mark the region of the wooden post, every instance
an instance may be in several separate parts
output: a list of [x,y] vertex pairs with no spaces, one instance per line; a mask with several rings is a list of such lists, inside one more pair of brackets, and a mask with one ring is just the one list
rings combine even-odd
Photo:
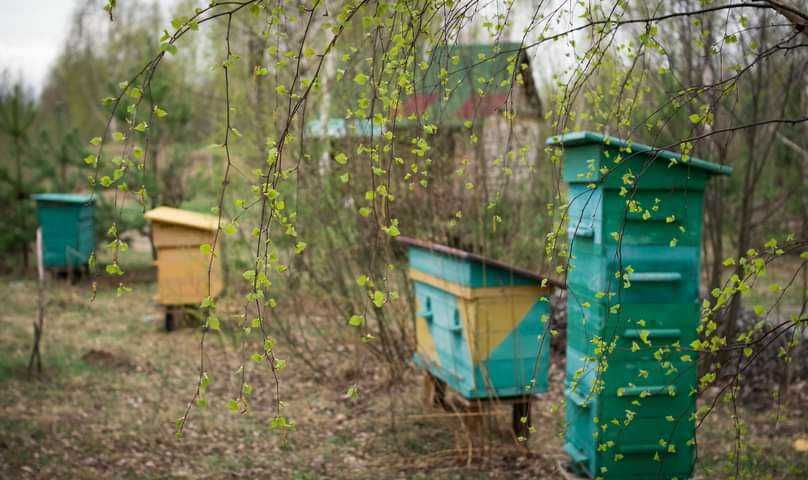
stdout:
[[38,374],[42,372],[42,366],[40,350],[41,337],[43,332],[45,313],[45,287],[44,289],[45,277],[42,238],[41,227],[36,230],[36,248],[38,276],[38,290],[37,299],[38,313],[37,318],[34,322],[34,340],[28,366],[28,371],[30,376],[35,363]]

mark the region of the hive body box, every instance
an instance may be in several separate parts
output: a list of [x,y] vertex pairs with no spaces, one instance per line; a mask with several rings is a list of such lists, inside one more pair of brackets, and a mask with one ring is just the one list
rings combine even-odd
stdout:
[[45,268],[70,269],[86,266],[95,246],[94,216],[95,212],[95,198],[91,195],[48,193],[32,195],[37,205],[37,218],[42,232],[43,246],[43,260]]
[[200,251],[200,245],[212,244],[218,223],[217,217],[188,211],[166,207],[159,207],[146,213],[145,217],[152,222],[152,235],[157,254],[158,286],[157,303],[168,306],[199,305],[209,294],[214,297],[222,291],[222,277],[221,262],[215,259],[210,272],[210,291],[208,274],[210,257]]
[[405,238],[403,242],[408,244],[408,255],[417,307],[416,322],[417,351],[414,361],[467,399],[523,397],[547,390],[547,375],[549,364],[549,338],[544,334],[549,312],[549,298],[542,302],[539,297],[550,297],[550,287],[540,288],[541,279],[530,272],[520,270],[456,249]]
[[698,358],[688,347],[697,337],[699,318],[699,273],[703,191],[711,175],[731,173],[731,168],[692,158],[683,160],[678,154],[587,132],[578,132],[548,139],[548,144],[563,146],[563,180],[569,184],[568,236],[572,245],[568,278],[568,323],[565,449],[579,473],[606,479],[689,479],[694,465],[694,413]]

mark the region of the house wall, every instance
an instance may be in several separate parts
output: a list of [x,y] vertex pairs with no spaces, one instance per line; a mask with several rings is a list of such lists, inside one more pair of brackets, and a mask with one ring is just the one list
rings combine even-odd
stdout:
[[[536,193],[525,194],[543,180],[534,175],[544,149],[544,133],[536,99],[531,97],[524,86],[516,86],[511,102],[517,113],[513,121],[507,121],[500,112],[480,118],[470,128],[460,125],[439,125],[436,135],[428,135],[418,126],[397,127],[394,151],[382,154],[384,169],[391,156],[402,157],[404,165],[393,165],[391,192],[395,197],[390,215],[399,219],[407,230],[419,232],[430,240],[472,250],[477,239],[468,231],[486,228],[493,212],[485,209],[489,200],[506,199],[511,206],[509,212],[521,205],[542,202]],[[350,186],[345,185],[345,196],[353,200],[351,209],[368,203],[363,198],[364,191],[373,189],[368,154],[356,155],[358,145],[369,141],[364,138],[344,138],[331,141],[331,157],[342,151],[349,156]],[[419,136],[426,138],[431,148],[423,158],[413,154],[411,140]],[[375,177],[374,186],[386,181],[386,177]],[[333,172],[345,170],[330,161]],[[424,188],[418,183],[425,177],[429,187]],[[470,139],[473,132],[479,137],[475,144]],[[451,228],[453,221],[462,224],[461,228]],[[427,177],[421,175],[425,168],[429,172]],[[410,179],[402,180],[407,173],[412,174]],[[417,172],[412,172],[413,165],[417,165]]]
[[[474,173],[471,182],[488,193],[499,192],[506,194],[506,188],[514,182],[528,181],[530,174],[535,170],[543,149],[542,129],[538,119],[529,119],[519,116],[511,122],[498,115],[484,119],[482,127],[478,129],[478,144],[472,144],[469,131],[459,131],[454,133],[455,149],[452,162],[458,166],[468,161],[467,171]],[[508,154],[514,152],[513,156]]]

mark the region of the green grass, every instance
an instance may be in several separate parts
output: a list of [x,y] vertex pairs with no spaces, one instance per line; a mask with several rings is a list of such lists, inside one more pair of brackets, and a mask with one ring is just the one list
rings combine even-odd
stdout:
[[[44,366],[44,375],[52,382],[58,382],[60,378],[71,377],[92,373],[98,373],[98,369],[81,360],[79,352],[73,351],[60,350],[55,352],[50,352],[42,354],[42,362]],[[12,380],[26,381],[30,380],[28,370],[29,356],[28,352],[0,356],[0,384]]]

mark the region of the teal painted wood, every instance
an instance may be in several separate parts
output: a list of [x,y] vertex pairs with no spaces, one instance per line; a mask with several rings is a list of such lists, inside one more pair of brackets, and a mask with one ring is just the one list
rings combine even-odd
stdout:
[[456,391],[467,397],[475,388],[475,368],[459,314],[459,305],[456,297],[448,292],[428,284],[416,281],[413,286],[418,303],[425,311],[430,313],[427,323],[428,329],[434,343],[440,365],[426,364],[417,358],[415,362],[427,367],[437,377],[441,379]]
[[549,302],[537,301],[517,326],[505,339],[475,370],[475,391],[468,393],[468,398],[484,398],[492,396],[502,398],[547,392],[549,386],[548,377],[550,358],[550,337],[544,334],[544,327],[537,319],[550,314]]
[[37,202],[37,220],[42,231],[43,247],[43,263],[46,268],[76,268],[86,265],[95,246],[95,225],[94,221],[95,203],[94,197],[89,195],[65,194],[46,193],[31,196]]
[[480,262],[463,259],[439,252],[417,247],[409,246],[408,253],[410,267],[446,281],[466,287],[476,288],[523,285],[537,285],[538,283],[536,279]]
[[[672,240],[676,239],[676,246],[700,246],[702,222],[703,192],[698,190],[678,191],[662,188],[643,188],[625,197],[610,189],[599,187],[593,189],[581,184],[570,184],[569,189],[569,204],[567,232],[570,239],[591,251],[598,251],[609,245],[616,245],[619,239],[623,245],[630,244],[649,245],[654,244],[668,246]],[[634,201],[634,206],[640,211],[632,212],[626,203],[629,198]],[[623,233],[621,237],[614,237],[619,233]]]
[[[440,364],[430,363],[416,353],[413,362],[444,382],[458,393],[469,399],[518,397],[547,391],[550,356],[549,336],[544,335],[544,326],[539,320],[550,313],[549,302],[537,301],[498,346],[478,363],[474,362],[469,347],[474,339],[469,339],[460,316],[458,297],[435,286],[415,280],[413,286],[416,299],[422,310],[417,315],[428,319],[427,324]],[[424,248],[409,246],[408,253],[411,268],[459,286],[475,288],[506,286],[537,285],[536,279],[470,259],[463,259]],[[507,296],[507,288],[502,294]]]
[[[623,394],[618,396],[615,389],[592,395],[592,387],[598,383],[598,376],[592,371],[589,357],[568,350],[568,369],[582,369],[591,373],[577,382],[565,382],[566,415],[567,425],[565,449],[570,456],[578,461],[581,472],[591,477],[614,478],[637,478],[687,479],[691,476],[696,450],[691,441],[695,434],[695,427],[691,419],[696,405],[688,391],[676,390],[671,395],[668,384],[644,385],[636,388],[624,387]],[[611,379],[604,379],[605,386],[616,382]],[[695,372],[688,380],[695,383]],[[648,375],[657,379],[670,377]],[[610,359],[610,363],[615,363],[617,359]],[[635,402],[642,402],[638,407]]]
[[81,206],[84,206],[95,203],[95,198],[93,195],[85,194],[52,193],[41,193],[32,195],[31,197],[38,202],[50,202],[64,204],[73,204]]
[[[695,433],[691,416],[696,406],[692,394],[697,382],[698,357],[685,349],[696,338],[699,319],[699,284],[703,191],[710,176],[730,173],[732,169],[690,157],[685,163],[679,154],[588,132],[578,132],[548,139],[547,144],[563,146],[563,178],[569,184],[568,233],[571,255],[568,277],[567,373],[565,387],[567,424],[565,450],[583,475],[608,479],[670,478],[687,479],[693,472],[695,449],[691,441]],[[628,174],[636,175],[630,185],[623,182]]]
[[[588,158],[594,151],[609,151],[616,155],[622,155],[625,159],[636,158],[650,159],[666,167],[672,162],[676,162],[675,167],[686,170],[690,167],[701,170],[709,174],[714,174],[728,175],[732,173],[732,167],[714,163],[693,157],[684,160],[681,154],[673,151],[652,147],[647,145],[588,131],[579,131],[557,136],[549,137],[546,142],[547,145],[562,146],[566,149],[573,150]],[[570,168],[564,167],[565,181],[573,184],[580,179],[579,173],[589,171],[576,164],[569,164]]]
[[[610,248],[599,254],[592,254],[573,247],[573,257],[570,261],[570,271],[568,277],[568,286],[596,303],[659,303],[685,301],[692,301],[698,297],[699,290],[699,249],[695,247],[680,247],[672,248],[667,245],[655,247],[643,247],[635,245],[624,245],[617,256],[617,246]],[[618,270],[629,271],[624,278],[617,278],[615,274]],[[611,297],[605,295],[599,298],[599,293],[613,293]],[[625,288],[627,278],[630,286]]]
[[455,297],[442,290],[421,282],[414,282],[415,291],[420,305],[430,305],[433,321],[427,323],[435,345],[440,365],[429,362],[416,353],[413,360],[416,365],[427,370],[465,398],[472,399],[501,398],[517,397],[548,392],[549,384],[548,377],[550,358],[549,336],[545,335],[537,319],[545,314],[549,315],[549,305],[545,302],[537,302],[519,324],[485,360],[474,364],[469,350],[465,332],[456,320],[457,303]]

